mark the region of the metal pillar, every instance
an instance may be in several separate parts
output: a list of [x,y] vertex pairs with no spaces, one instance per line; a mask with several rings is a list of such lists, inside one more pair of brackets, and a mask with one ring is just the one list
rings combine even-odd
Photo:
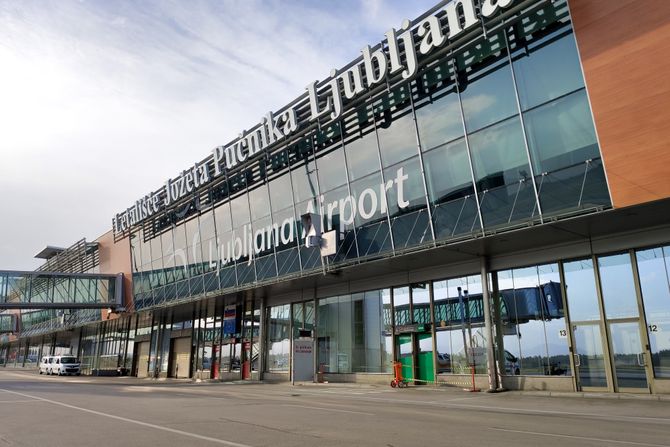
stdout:
[[492,316],[495,327],[496,355],[497,362],[496,367],[497,377],[499,378],[498,389],[500,391],[505,391],[502,381],[502,376],[504,373],[505,355],[503,331],[502,311],[498,277],[495,271],[492,275],[492,283],[493,303]]
[[492,322],[491,318],[490,301],[488,278],[488,267],[486,257],[481,257],[481,272],[482,292],[483,306],[485,325],[485,333],[487,341],[487,368],[489,388],[488,392],[496,392],[498,387],[497,380],[497,376],[495,363]]

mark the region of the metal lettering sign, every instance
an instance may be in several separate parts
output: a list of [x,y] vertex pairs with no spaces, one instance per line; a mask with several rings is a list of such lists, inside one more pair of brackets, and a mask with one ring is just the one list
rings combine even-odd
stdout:
[[[316,121],[322,126],[340,117],[348,104],[376,86],[385,84],[390,78],[400,76],[403,80],[410,79],[417,74],[421,60],[436,50],[448,48],[466,31],[483,24],[503,9],[510,7],[516,0],[482,0],[480,8],[476,8],[477,0],[453,0],[449,3],[433,8],[432,13],[413,23],[405,19],[399,29],[392,28],[385,33],[385,38],[380,45],[362,47],[360,57],[343,69],[331,71],[330,77],[321,82],[314,81],[306,86],[306,92],[278,112],[268,112],[257,125],[240,133],[238,138],[228,144],[214,148],[209,157],[172,179],[168,179],[162,189],[148,194],[138,200],[129,208],[115,215],[112,222],[115,235],[128,230],[146,219],[168,209],[184,198],[189,196],[248,160],[256,158],[264,152]],[[298,117],[308,117],[301,123]]]

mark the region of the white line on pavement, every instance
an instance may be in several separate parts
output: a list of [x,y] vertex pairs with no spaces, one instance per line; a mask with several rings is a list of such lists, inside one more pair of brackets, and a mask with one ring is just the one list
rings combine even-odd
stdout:
[[643,443],[639,442],[597,438],[569,435],[526,431],[518,430],[489,427],[490,430],[521,434],[525,434],[541,436],[577,439],[597,442],[633,445],[651,447],[668,447],[667,444],[662,445],[660,444]]
[[184,436],[198,439],[234,447],[252,447],[248,445],[205,436],[154,424],[144,422],[105,413],[76,406],[35,396],[4,389],[0,389],[0,391],[25,397],[45,402],[80,411],[121,421],[159,430],[177,434]]

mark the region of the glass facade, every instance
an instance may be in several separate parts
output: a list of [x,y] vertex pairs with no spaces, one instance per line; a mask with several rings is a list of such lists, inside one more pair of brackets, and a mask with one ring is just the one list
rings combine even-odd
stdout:
[[271,153],[261,163],[242,172],[227,172],[225,181],[206,195],[163,217],[147,223],[131,235],[135,304],[140,309],[221,290],[231,290],[314,272],[323,267],[318,249],[304,247],[300,216],[308,211],[321,215],[324,230],[339,228],[342,234],[335,254],[322,260],[329,269],[418,248],[499,231],[563,215],[592,211],[611,205],[566,3],[558,0],[526,16],[522,20],[424,66],[414,79],[401,83],[342,114],[342,118],[304,135],[301,139]]
[[390,293],[387,288],[368,292],[339,296],[318,300],[317,338],[316,343],[317,361],[324,372],[341,373],[386,373],[391,371],[393,356],[391,349],[391,325],[389,321],[390,311]]
[[[670,378],[670,294],[670,247],[664,246],[570,259],[557,259],[488,272],[488,292],[478,271],[455,275],[446,270],[421,282],[375,282],[374,288],[305,301],[302,297],[278,302],[271,294],[260,299],[251,290],[276,282],[387,257],[601,210],[611,205],[566,1],[558,0],[424,65],[413,79],[394,84],[343,112],[342,117],[272,151],[243,171],[225,172],[225,180],[181,207],[144,224],[130,235],[134,304],[138,314],[81,328],[74,341],[53,336],[2,345],[0,364],[23,365],[45,352],[78,354],[84,374],[127,372],[143,377],[189,377],[203,379],[247,379],[265,374],[291,377],[294,341],[312,338],[315,373],[390,375],[398,361],[405,376],[417,383],[433,383],[494,370],[504,377],[570,382],[580,389],[644,390],[653,380]],[[310,212],[321,216],[323,230],[340,229],[335,255],[322,258],[317,248],[305,246],[301,215]],[[72,294],[108,294],[108,289],[80,280],[66,284],[37,277],[32,284],[36,290],[48,286],[60,302]],[[23,312],[20,323],[23,329],[42,328],[55,317],[52,311]],[[0,274],[0,298],[23,293],[15,278]],[[485,326],[485,306],[492,306],[492,334]],[[494,351],[496,365],[487,365],[488,348]]]

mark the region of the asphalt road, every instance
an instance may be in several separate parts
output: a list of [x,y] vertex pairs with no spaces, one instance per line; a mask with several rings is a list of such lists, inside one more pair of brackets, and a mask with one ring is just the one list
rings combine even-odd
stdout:
[[398,390],[380,386],[263,384],[158,382],[128,378],[49,377],[26,371],[0,370],[0,446],[98,447],[115,446],[311,446],[412,446],[514,446],[670,446],[670,400],[541,397],[510,393],[493,394],[464,392],[453,388],[411,388]]

